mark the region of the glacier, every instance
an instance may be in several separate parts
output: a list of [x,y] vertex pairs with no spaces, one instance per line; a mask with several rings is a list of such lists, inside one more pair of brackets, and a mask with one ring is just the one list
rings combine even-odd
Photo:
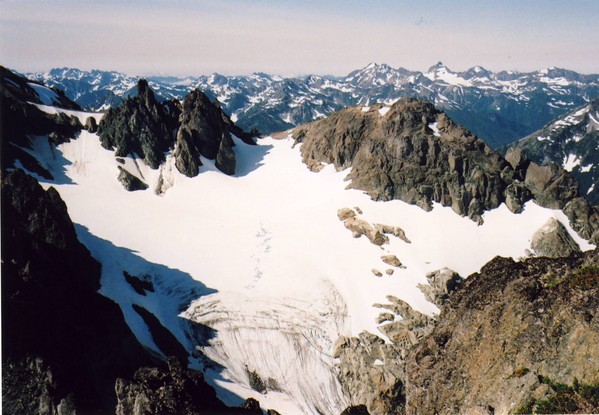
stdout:
[[[455,214],[450,207],[435,205],[431,213],[400,201],[375,202],[361,191],[347,188],[347,171],[336,171],[331,165],[314,174],[302,162],[298,147],[291,138],[261,138],[256,146],[248,146],[235,138],[238,169],[233,178],[218,172],[212,161],[203,158],[199,177],[187,178],[175,170],[170,153],[161,169],[152,170],[133,154],[124,159],[150,186],[149,191],[127,192],[117,180],[118,165],[113,152],[102,148],[97,135],[82,131],[79,137],[53,148],[44,137],[32,137],[32,152],[57,180],[36,177],[45,187],[54,186],[65,201],[81,241],[103,265],[101,293],[118,302],[140,342],[158,355],[163,355],[145,322],[131,307],[135,304],[148,309],[178,340],[191,356],[190,366],[205,372],[224,402],[235,404],[250,396],[259,400],[263,407],[289,413],[338,415],[348,404],[334,372],[333,345],[340,336],[351,336],[367,330],[380,336],[375,320],[380,311],[372,304],[383,302],[388,294],[408,302],[416,310],[432,315],[439,310],[425,299],[417,284],[426,284],[426,273],[448,266],[465,277],[496,256],[526,257],[532,234],[552,217],[559,219],[585,251],[594,247],[573,232],[564,214],[529,202],[521,214],[512,214],[505,205],[484,214],[482,226]],[[360,207],[364,221],[402,227],[411,243],[392,237],[387,245],[375,246],[365,238],[354,239],[337,216],[338,209]],[[370,269],[386,267],[380,257],[395,254],[405,266],[389,276],[375,277]],[[123,272],[150,279],[156,289],[143,297],[123,278]],[[68,111],[38,104],[39,109],[76,115],[83,121],[90,115],[99,120],[103,114]],[[161,195],[155,193],[161,174],[169,185]],[[267,388],[255,386],[258,378]]]

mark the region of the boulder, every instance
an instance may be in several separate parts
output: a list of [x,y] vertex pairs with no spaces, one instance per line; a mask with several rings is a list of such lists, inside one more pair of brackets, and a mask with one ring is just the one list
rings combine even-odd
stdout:
[[88,132],[92,133],[96,133],[98,129],[98,126],[95,118],[90,116],[86,120],[84,127]]
[[149,186],[140,179],[131,173],[121,166],[117,166],[119,170],[118,180],[123,186],[127,191],[131,191],[146,190]]
[[353,210],[349,208],[343,208],[338,210],[337,214],[338,218],[342,221],[346,221],[345,220],[356,216],[356,212]]
[[432,272],[426,275],[428,285],[418,284],[418,288],[422,291],[426,299],[441,308],[444,303],[448,300],[450,293],[462,286],[463,282],[463,278],[459,276],[456,272],[446,268],[445,268]]
[[563,257],[567,257],[572,255],[581,253],[580,247],[569,234],[566,228],[561,222],[554,218],[550,218],[544,225],[533,234],[531,244],[531,248],[537,256],[542,256],[554,258]]
[[228,175],[232,175],[235,174],[236,163],[236,159],[235,154],[233,150],[234,144],[231,138],[229,133],[223,133],[222,136],[215,162],[215,166],[222,172]]
[[381,260],[385,263],[392,266],[397,267],[401,267],[402,265],[401,261],[394,255],[383,255],[385,256],[381,256]]

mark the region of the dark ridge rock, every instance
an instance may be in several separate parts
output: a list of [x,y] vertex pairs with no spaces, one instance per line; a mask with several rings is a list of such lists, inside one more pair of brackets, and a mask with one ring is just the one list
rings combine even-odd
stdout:
[[164,153],[173,147],[177,122],[171,105],[167,109],[156,100],[152,91],[145,80],[141,79],[138,83],[138,96],[125,100],[121,106],[109,110],[100,122],[97,131],[103,147],[109,149],[114,149],[116,156],[124,157],[130,154],[138,154],[151,168],[156,169],[165,159]]
[[27,356],[21,359],[14,359],[10,358],[3,361],[2,376],[2,410],[4,414],[52,414],[57,411],[59,405],[73,405],[73,394],[65,395],[57,405],[56,398],[57,385],[52,369],[46,364],[42,358]]
[[149,275],[145,275],[140,277],[136,277],[131,275],[125,271],[123,271],[124,277],[128,284],[132,286],[132,287],[139,295],[146,296],[146,292],[155,292],[154,286],[151,280]]
[[567,168],[579,184],[579,190],[581,195],[594,205],[599,204],[599,153],[595,145],[599,139],[599,129],[595,120],[599,111],[599,98],[595,94],[595,98],[551,121],[539,130],[511,144],[507,149],[508,153],[515,149],[524,152],[531,161],[543,165],[552,163],[565,168],[568,160],[571,164]]
[[[36,159],[22,149],[31,147],[29,136],[48,136],[49,141],[57,144],[67,142],[72,138],[76,137],[82,127],[78,119],[64,114],[53,115],[45,113],[29,102],[40,102],[35,91],[28,85],[31,81],[15,74],[0,66],[0,153],[2,169],[4,171],[15,166],[16,159],[20,161],[25,168],[47,179],[53,179],[53,177]],[[72,109],[80,109],[78,105],[70,101],[55,90],[59,97],[59,106]]]
[[180,172],[190,177],[198,175],[201,164],[200,155],[216,162],[217,168],[227,174],[232,175],[235,171],[235,154],[233,150],[234,143],[229,134],[234,134],[248,144],[255,144],[252,133],[246,133],[236,126],[222,110],[218,104],[213,102],[199,90],[195,90],[186,97],[182,105],[176,99],[159,103],[145,80],[140,80],[137,87],[137,96],[124,102],[120,107],[109,110],[98,126],[98,131],[102,144],[106,148],[116,150],[116,156],[125,156],[129,154],[139,154],[150,167],[157,168],[165,159],[165,152],[174,148],[175,165]]
[[[2,244],[2,309],[3,413],[12,414],[34,413],[55,414],[60,406],[65,411],[74,404],[81,413],[103,411],[108,414],[115,409],[114,382],[117,377],[130,376],[137,367],[155,362],[141,346],[126,324],[120,308],[110,300],[98,294],[101,266],[79,242],[63,201],[53,187],[46,191],[31,177],[17,169],[4,175],[2,182],[2,240],[11,242]],[[23,405],[32,405],[36,402],[40,403],[39,411],[30,412]]]
[[119,170],[118,180],[123,186],[127,191],[131,191],[146,190],[148,187],[148,185],[140,179],[131,173],[121,166],[117,166]]
[[188,361],[188,355],[186,349],[168,329],[164,327],[156,316],[144,308],[135,304],[131,305],[136,313],[140,316],[148,327],[154,342],[163,353],[166,356],[172,356],[176,357],[178,361],[183,363],[185,367],[187,367]]
[[234,143],[229,134],[223,133],[218,152],[216,158],[215,165],[219,170],[228,175],[233,175],[235,172],[236,163],[236,159],[234,151],[233,152]]
[[200,372],[184,369],[179,361],[171,356],[168,360],[168,367],[164,369],[152,367],[141,368],[135,372],[131,381],[123,379],[118,379],[115,386],[116,394],[118,402],[116,408],[116,415],[145,415],[149,414],[172,415],[198,415],[223,414],[228,413],[226,406],[217,399],[215,391],[207,384]]
[[[3,96],[14,101],[18,101],[22,103],[31,102],[38,104],[43,104],[38,95],[30,84],[44,86],[42,83],[30,80],[13,72],[0,65],[0,87],[3,91]],[[72,110],[83,110],[78,104],[67,98],[63,91],[50,87],[45,87],[52,91],[56,96],[53,105],[60,108]]]
[[[599,249],[578,257],[562,258],[532,258],[518,263],[511,259],[497,257],[484,266],[481,271],[467,278],[462,288],[450,295],[431,333],[420,341],[409,353],[406,364],[407,380],[407,401],[406,414],[434,413],[443,414],[468,413],[487,413],[489,407],[496,413],[512,413],[531,399],[544,399],[547,388],[540,379],[547,377],[559,383],[570,384],[574,382],[596,385],[599,381],[599,364],[593,356],[599,356]],[[597,412],[598,406],[589,412]]]
[[358,405],[356,406],[350,406],[345,409],[341,414],[342,415],[370,415],[365,405]]
[[246,413],[250,414],[261,415],[263,414],[258,401],[252,398],[248,398],[241,407]]
[[96,133],[98,129],[97,123],[95,118],[90,116],[86,120],[84,128],[89,132],[92,133]]
[[199,173],[199,168],[202,164],[200,158],[200,154],[197,148],[193,142],[190,133],[185,129],[179,129],[177,136],[177,142],[174,153],[176,168],[183,174],[189,177],[196,177]]
[[229,134],[234,134],[247,144],[255,144],[252,133],[245,133],[230,120],[217,103],[212,103],[208,97],[200,91],[196,89],[189,94],[183,102],[181,114],[179,118],[180,124],[177,140],[177,147],[175,151],[176,165],[180,172],[190,177],[197,176],[201,163],[199,157],[200,155],[211,160],[216,160],[216,167],[226,174],[232,175],[235,171],[235,155],[232,148],[234,144]]
[[212,104],[208,97],[200,91],[196,89],[189,94],[185,99],[183,103],[182,113],[180,117],[180,130],[184,130],[188,133],[190,140],[195,146],[201,155],[211,160],[216,158],[223,135],[228,129],[221,109]]
[[[352,167],[350,187],[364,190],[376,200],[400,199],[430,211],[433,201],[452,207],[457,213],[478,220],[484,211],[495,208],[504,201],[506,188],[513,181],[514,171],[506,161],[468,131],[455,124],[445,115],[429,103],[412,99],[401,99],[391,107],[387,114],[381,116],[375,107],[364,113],[361,108],[351,108],[334,113],[326,119],[295,129],[293,133],[297,142],[303,142],[301,150],[304,161],[312,170],[318,170],[323,163],[333,163],[338,170]],[[430,127],[434,122],[439,132],[438,136]]]

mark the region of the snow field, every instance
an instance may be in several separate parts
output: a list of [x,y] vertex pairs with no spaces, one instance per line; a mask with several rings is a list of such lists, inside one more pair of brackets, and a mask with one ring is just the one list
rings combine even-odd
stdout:
[[[139,340],[153,350],[158,350],[141,318],[131,309],[131,304],[140,304],[152,312],[190,350],[199,346],[210,359],[225,366],[227,370],[209,376],[222,398],[234,403],[234,395],[254,396],[266,407],[289,413],[340,413],[346,403],[332,372],[332,346],[339,336],[358,335],[363,329],[382,336],[374,320],[382,310],[372,307],[373,303],[385,303],[387,294],[397,296],[428,315],[438,311],[417,288],[427,273],[446,266],[466,277],[497,255],[518,258],[526,254],[533,233],[551,217],[559,219],[585,250],[593,247],[573,233],[563,213],[528,203],[522,214],[512,214],[505,205],[483,215],[483,226],[455,214],[450,208],[435,205],[431,213],[400,201],[376,202],[359,190],[345,190],[347,171],[337,172],[329,165],[317,174],[308,170],[291,139],[261,139],[257,146],[248,146],[236,139],[237,173],[233,178],[218,172],[211,161],[204,159],[199,176],[190,179],[176,172],[171,154],[160,170],[153,170],[132,156],[126,158],[125,167],[151,185],[147,191],[127,192],[117,180],[119,164],[113,152],[102,148],[97,135],[83,131],[78,139],[58,146],[59,158],[41,137],[33,146],[46,168],[68,180],[44,183],[55,187],[66,203],[81,240],[103,264],[102,293],[118,302]],[[360,207],[364,221],[402,227],[411,244],[390,236],[390,244],[376,247],[364,237],[356,239],[337,217],[337,209]],[[258,394],[248,388],[246,367],[286,387],[279,393]],[[122,278],[122,269],[133,275],[151,275],[158,290],[141,299]],[[190,334],[189,321],[201,323],[216,330],[215,337],[202,345]],[[392,276],[375,277],[371,270],[393,268],[381,262],[381,255],[395,254],[406,268],[395,268]],[[173,185],[160,196],[153,192],[161,173]],[[68,111],[84,120],[91,114]]]

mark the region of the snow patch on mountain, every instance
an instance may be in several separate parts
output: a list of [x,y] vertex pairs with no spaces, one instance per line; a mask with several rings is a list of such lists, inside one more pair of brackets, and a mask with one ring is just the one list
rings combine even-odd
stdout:
[[44,86],[35,83],[29,82],[28,85],[30,87],[34,90],[41,102],[46,105],[51,105],[55,104],[59,102],[59,98],[56,92]]
[[575,167],[579,166],[580,162],[581,162],[580,157],[575,154],[568,154],[564,159],[563,164],[563,168],[568,171],[571,172]]

